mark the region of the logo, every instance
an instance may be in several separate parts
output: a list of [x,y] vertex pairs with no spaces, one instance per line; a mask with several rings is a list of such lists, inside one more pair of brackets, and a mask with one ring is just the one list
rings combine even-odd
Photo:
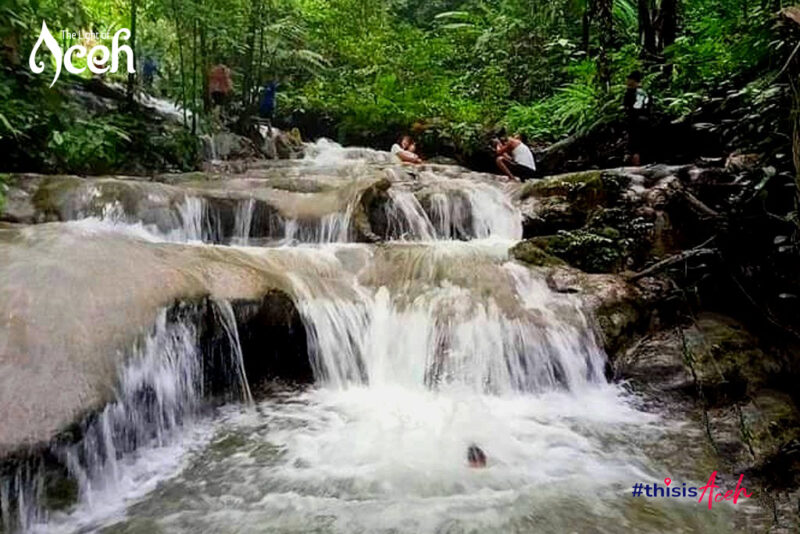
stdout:
[[753,497],[742,484],[744,476],[740,474],[735,490],[722,491],[716,483],[717,471],[713,471],[706,485],[701,487],[688,486],[684,482],[681,487],[669,487],[673,481],[669,478],[665,478],[663,487],[657,483],[653,484],[635,483],[632,488],[632,496],[640,497],[695,498],[699,495],[698,502],[702,503],[706,499],[708,509],[711,510],[714,503],[719,503],[725,501],[731,501],[736,505],[740,498],[748,498]]
[[[50,85],[51,89],[60,76],[62,65],[69,72],[73,74],[80,74],[88,68],[92,73],[99,74],[110,72],[114,73],[118,71],[120,54],[125,52],[127,73],[135,73],[133,50],[127,45],[120,45],[120,39],[130,39],[130,30],[123,28],[117,31],[113,37],[111,51],[105,45],[97,45],[88,50],[85,46],[78,44],[71,46],[63,52],[58,42],[52,35],[43,20],[40,35],[30,54],[29,65],[32,72],[39,75],[46,69],[43,61],[36,62],[36,55],[43,43],[54,57],[56,66],[54,78]],[[87,67],[78,68],[73,63],[73,57],[86,58]],[[78,34],[64,34],[74,36]]]

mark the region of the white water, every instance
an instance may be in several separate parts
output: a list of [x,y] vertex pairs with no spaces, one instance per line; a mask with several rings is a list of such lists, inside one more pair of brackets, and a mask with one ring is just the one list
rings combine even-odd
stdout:
[[[93,530],[104,526],[170,532],[384,532],[388,533],[658,531],[669,525],[685,531],[715,531],[728,527],[725,510],[698,516],[697,503],[665,500],[654,505],[628,496],[632,483],[663,478],[664,470],[648,458],[648,445],[680,431],[658,428],[659,418],[639,411],[620,387],[607,383],[603,375],[605,357],[576,296],[552,293],[540,274],[507,260],[507,250],[521,235],[520,215],[500,185],[423,170],[412,184],[393,181],[387,217],[394,238],[422,242],[374,246],[341,243],[298,247],[295,242],[331,243],[348,240],[351,212],[338,213],[309,227],[288,224],[283,250],[297,255],[298,268],[287,272],[306,330],[316,385],[302,392],[290,391],[251,406],[231,406],[187,430],[168,417],[150,441],[114,462],[102,457],[90,462],[97,472],[84,468],[81,504],[68,515],[53,517],[42,529],[54,531]],[[180,334],[149,352],[168,355],[164,365],[157,358],[141,368],[135,364],[121,378],[121,400],[101,415],[96,441],[114,440],[117,415],[130,387],[147,382],[164,393],[171,414],[194,413],[198,390],[186,387],[196,371],[182,358],[193,355],[189,346],[177,351],[181,365],[169,365],[173,345],[182,345]],[[339,173],[358,173],[389,161],[384,153],[322,142],[301,165],[337,168]],[[211,234],[203,206],[189,200],[181,213],[186,241],[206,241]],[[474,442],[488,454],[487,469],[469,469],[465,449]],[[218,318],[237,348],[235,318],[228,305],[218,307]],[[249,396],[241,349],[232,356],[244,395]],[[253,209],[245,207],[236,225],[245,245]],[[427,213],[414,190],[435,185]],[[143,229],[130,223],[111,227],[136,236]],[[244,252],[269,257],[270,249],[247,248]],[[454,238],[482,238],[464,243]]]
[[[68,515],[58,511],[49,518],[33,497],[42,492],[41,471],[33,477],[28,466],[16,474],[15,487],[22,488],[21,498],[13,496],[19,513],[13,514],[18,525],[10,524],[12,514],[2,511],[6,529],[13,532],[12,527],[37,532],[69,532],[121,514],[126,503],[146,495],[165,479],[176,474],[185,464],[187,451],[204,444],[210,437],[208,426],[196,423],[204,397],[202,363],[194,321],[191,312],[170,322],[165,309],[159,315],[154,329],[134,347],[126,365],[120,371],[115,401],[109,404],[96,417],[88,419],[82,426],[80,439],[76,444],[55,446],[53,453],[64,462],[70,474],[78,482],[79,504],[76,510]],[[231,347],[229,373],[239,377],[244,401],[253,402],[247,382],[233,311],[227,300],[212,305]],[[12,496],[7,491],[0,498],[0,503],[7,509]]]

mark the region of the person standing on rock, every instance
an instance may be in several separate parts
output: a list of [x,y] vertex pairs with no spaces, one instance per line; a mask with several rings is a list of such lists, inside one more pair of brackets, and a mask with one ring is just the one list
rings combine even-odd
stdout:
[[158,64],[154,58],[148,55],[145,59],[143,65],[142,71],[143,75],[142,78],[144,87],[147,91],[151,91],[155,76],[159,71]]
[[640,166],[642,147],[647,134],[650,118],[650,97],[641,86],[642,75],[641,71],[632,71],[627,78],[627,87],[623,102],[626,114],[627,138],[626,162],[633,166]]
[[521,135],[518,134],[505,140],[496,140],[494,145],[497,166],[510,180],[523,181],[538,177],[534,158],[530,149],[524,141]]
[[272,121],[274,117],[276,102],[276,96],[278,88],[278,83],[275,81],[270,81],[269,83],[265,84],[262,90],[262,94],[259,106],[259,115],[261,119],[267,122],[268,130],[268,135],[272,136]]

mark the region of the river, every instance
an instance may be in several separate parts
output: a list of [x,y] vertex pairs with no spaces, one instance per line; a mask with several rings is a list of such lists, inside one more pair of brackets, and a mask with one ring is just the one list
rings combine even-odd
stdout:
[[[214,314],[228,339],[231,398],[224,405],[204,402],[202,355],[194,342],[196,325],[190,315],[175,318],[163,311],[117,373],[115,400],[88,424],[82,440],[58,451],[80,488],[78,504],[49,514],[36,504],[36,472],[23,473],[5,485],[6,528],[43,532],[301,532],[340,533],[593,532],[730,531],[739,526],[742,512],[724,503],[709,511],[694,498],[632,498],[632,484],[662,482],[667,475],[680,484],[699,486],[705,482],[707,458],[696,423],[645,408],[647,402],[605,378],[606,357],[578,296],[551,291],[542,272],[511,261],[507,251],[522,235],[521,216],[513,201],[514,186],[454,167],[431,165],[410,172],[379,151],[345,148],[323,141],[309,147],[306,159],[266,167],[267,174],[309,183],[308,192],[290,194],[253,174],[202,186],[236,193],[234,220],[227,230],[202,198],[189,195],[175,205],[169,223],[97,192],[84,195],[92,210],[73,209],[71,220],[23,230],[37,255],[53,254],[62,240],[94,244],[100,262],[104,251],[128,257],[118,268],[134,270],[154,246],[160,254],[158,278],[182,269],[192,280],[208,274],[210,263],[171,264],[171,251],[243,263],[281,277],[303,320],[314,383],[305,387],[284,382],[249,383],[232,305],[224,298],[214,299]],[[378,178],[391,183],[380,244],[353,243],[359,184]],[[256,200],[270,200],[283,215],[280,224],[260,222]],[[485,469],[469,469],[465,453],[472,443],[484,450],[489,460]],[[36,281],[20,255],[13,284],[33,287]],[[141,196],[173,195],[173,190],[153,184]],[[72,295],[77,310],[85,292],[79,286]],[[20,510],[15,527],[10,521],[9,503]],[[90,294],[104,292],[99,272]]]

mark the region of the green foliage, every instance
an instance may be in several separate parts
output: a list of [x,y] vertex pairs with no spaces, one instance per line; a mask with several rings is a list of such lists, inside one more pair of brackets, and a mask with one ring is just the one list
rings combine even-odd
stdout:
[[114,116],[92,117],[92,120],[80,119],[68,124],[65,130],[51,130],[47,144],[47,149],[57,161],[55,167],[69,169],[73,172],[101,174],[121,167],[126,155],[126,149],[131,140],[126,131],[114,124]]
[[608,51],[613,76],[610,91],[598,83],[596,57],[600,43],[598,22],[590,16],[585,49],[581,16],[591,8],[588,2],[503,0],[495,3],[447,0],[416,6],[406,1],[398,0],[375,4],[365,12],[364,2],[304,2],[299,12],[309,30],[308,43],[330,61],[330,67],[318,77],[296,79],[288,96],[281,101],[283,117],[320,116],[337,126],[335,135],[344,142],[385,141],[400,130],[421,126],[436,143],[455,144],[467,153],[484,143],[487,133],[498,128],[525,133],[534,141],[552,141],[620,117],[625,75],[635,68],[646,71],[645,82],[659,112],[675,119],[694,110],[720,82],[763,63],[769,41],[770,13],[761,6],[708,0],[693,0],[684,4],[677,42],[663,52],[669,68],[641,61],[637,4],[631,0],[613,1],[614,48]]
[[[775,45],[771,5],[727,0],[689,0],[681,3],[675,42],[656,52],[641,49],[638,9],[642,3],[626,0],[610,1],[613,35],[606,35],[598,17],[598,4],[589,0],[433,0],[429,2],[346,0],[140,0],[108,2],[101,0],[7,0],[0,9],[0,41],[14,45],[19,62],[35,41],[42,18],[54,29],[115,29],[131,25],[131,7],[137,5],[136,46],[140,66],[145,56],[156,59],[160,70],[153,91],[193,111],[199,123],[187,126],[193,132],[212,129],[204,78],[210,66],[221,62],[232,68],[234,88],[229,111],[248,117],[254,115],[261,85],[279,79],[278,116],[284,123],[301,126],[307,135],[332,135],[341,141],[385,146],[402,130],[412,130],[430,151],[444,149],[465,155],[485,149],[488,138],[500,128],[526,134],[535,142],[551,142],[603,122],[619,120],[626,73],[642,69],[656,109],[667,120],[688,115],[716,91],[738,77],[752,78],[776,72],[770,58],[784,43]],[[194,143],[180,133],[171,141],[156,133],[150,146],[139,146],[124,120],[101,116],[94,125],[86,114],[64,109],[64,95],[44,88],[21,68],[0,77],[0,143],[31,143],[58,166],[75,169],[111,168],[127,160],[118,154],[140,149],[162,163],[183,168],[195,159]],[[600,58],[610,64],[610,87],[597,75]],[[79,150],[95,151],[88,162],[79,163]],[[124,82],[124,72],[106,78]]]
[[620,269],[628,247],[632,244],[632,240],[621,236],[619,230],[609,227],[594,230],[582,229],[569,231],[565,230],[559,231],[557,235],[540,238],[534,238],[533,243],[543,247],[547,251],[588,272],[613,272]]

